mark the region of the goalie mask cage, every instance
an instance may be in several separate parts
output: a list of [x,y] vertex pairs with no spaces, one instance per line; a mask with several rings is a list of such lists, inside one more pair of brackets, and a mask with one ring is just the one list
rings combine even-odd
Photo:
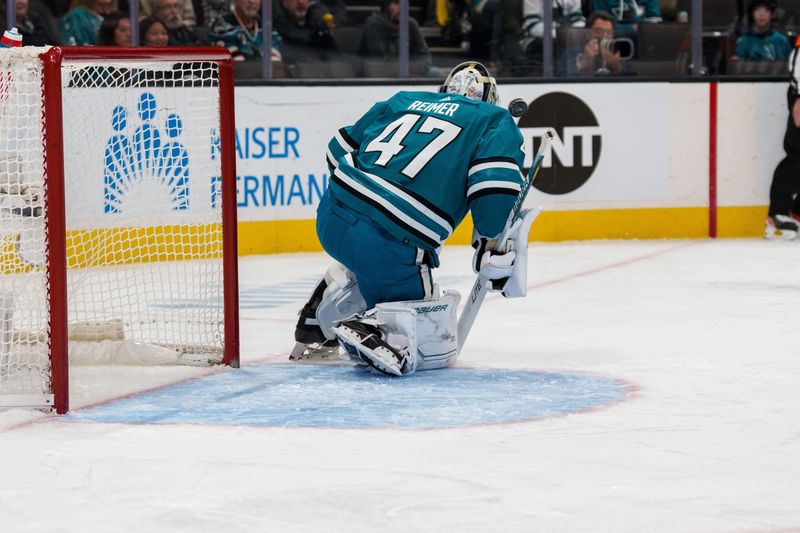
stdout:
[[69,410],[68,371],[70,364],[223,364],[238,367],[238,314],[233,84],[233,63],[225,48],[171,48],[25,47],[0,50],[0,407],[54,408],[59,414]]

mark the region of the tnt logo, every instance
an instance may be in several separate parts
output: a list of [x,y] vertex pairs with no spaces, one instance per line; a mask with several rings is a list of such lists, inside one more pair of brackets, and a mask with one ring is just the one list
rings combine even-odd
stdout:
[[545,154],[534,187],[543,192],[551,194],[565,194],[575,191],[589,180],[597,166],[601,152],[601,137],[598,122],[592,111],[583,101],[571,94],[559,92],[545,94],[531,103],[527,113],[521,117],[519,123],[531,160],[538,151],[545,131],[549,128],[555,129],[556,137]]
[[139,97],[135,122],[129,125],[129,111],[119,104],[112,110],[111,125],[115,133],[106,143],[104,155],[104,212],[110,214],[140,212],[144,209],[154,212],[169,210],[187,210],[189,206],[189,154],[181,139],[183,125],[181,117],[171,112],[160,122],[157,116],[157,102],[153,93],[145,92]]

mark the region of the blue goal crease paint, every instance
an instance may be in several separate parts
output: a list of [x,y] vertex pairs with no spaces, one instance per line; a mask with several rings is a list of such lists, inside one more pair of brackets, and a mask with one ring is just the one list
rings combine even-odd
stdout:
[[292,365],[269,364],[249,366],[236,371],[211,375],[67,414],[66,420],[118,423],[244,425],[248,426],[347,429],[393,428],[404,429],[431,429],[522,422],[598,409],[625,400],[635,387],[620,380],[586,373],[525,370],[452,368],[417,373],[400,379],[373,374],[346,366]]

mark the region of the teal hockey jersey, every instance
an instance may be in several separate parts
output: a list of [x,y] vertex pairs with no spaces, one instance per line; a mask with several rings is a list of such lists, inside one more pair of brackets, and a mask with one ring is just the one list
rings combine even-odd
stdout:
[[501,232],[525,179],[521,171],[524,160],[522,137],[509,112],[500,107],[454,94],[423,92],[400,92],[387,100],[377,103],[353,125],[339,129],[328,145],[327,159],[331,172],[329,193],[337,202],[366,217],[401,241],[435,253],[471,209],[476,231],[491,238]]

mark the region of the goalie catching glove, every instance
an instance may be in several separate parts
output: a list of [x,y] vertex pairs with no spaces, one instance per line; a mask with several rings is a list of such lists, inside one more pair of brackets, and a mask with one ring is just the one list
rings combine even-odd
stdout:
[[[502,291],[503,296],[510,298],[525,297],[527,290],[527,260],[528,236],[531,225],[542,208],[522,210],[519,215],[506,233],[508,237],[503,251],[493,249],[497,245],[498,239],[489,239],[475,233],[472,246],[475,250],[473,261],[473,270],[480,276],[492,282],[492,291]],[[504,240],[501,234],[499,241]]]

